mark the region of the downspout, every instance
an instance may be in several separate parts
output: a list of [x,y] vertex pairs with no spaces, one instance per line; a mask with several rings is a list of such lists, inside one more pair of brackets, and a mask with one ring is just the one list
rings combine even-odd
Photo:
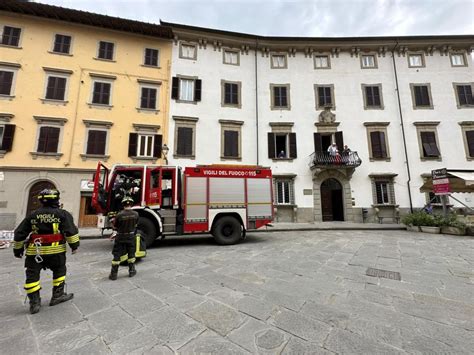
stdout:
[[410,212],[413,213],[413,209],[410,184],[411,180],[411,175],[406,140],[402,110],[399,89],[397,71],[395,59],[395,55],[394,51],[399,45],[398,40],[394,46],[391,51],[394,71],[396,88],[398,104],[399,111],[400,123],[402,134],[403,143],[405,155],[408,179],[406,183],[407,184],[409,201],[410,207]]
[[258,46],[258,38],[256,38],[255,43],[256,43],[255,48],[255,98],[256,120],[256,153],[257,157],[256,161],[256,165],[259,165],[259,118],[258,111],[259,113],[258,104],[258,62],[257,58]]
[[81,89],[83,82],[82,78],[84,69],[82,67],[80,70],[79,80],[79,84],[76,99],[75,111],[73,120],[72,124],[72,128],[71,143],[69,149],[68,158],[66,162],[64,164],[65,167],[69,166],[71,162],[72,154],[75,138],[76,124],[78,115],[78,111],[80,95]]

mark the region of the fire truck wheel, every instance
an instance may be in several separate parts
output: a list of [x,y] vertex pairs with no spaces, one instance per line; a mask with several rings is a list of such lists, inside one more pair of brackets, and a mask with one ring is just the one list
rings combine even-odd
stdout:
[[140,217],[139,219],[137,228],[143,236],[147,248],[151,246],[155,240],[156,238],[156,229],[154,225],[150,220],[146,218]]
[[241,240],[242,236],[242,230],[241,223],[235,218],[231,216],[225,216],[220,218],[219,218],[214,227],[212,232],[215,239],[218,244],[225,245],[230,245],[235,244]]

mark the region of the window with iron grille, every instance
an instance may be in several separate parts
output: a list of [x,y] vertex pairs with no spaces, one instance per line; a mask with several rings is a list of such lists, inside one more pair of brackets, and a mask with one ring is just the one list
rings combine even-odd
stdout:
[[114,43],[110,42],[100,41],[99,43],[98,58],[103,59],[109,60],[113,60],[114,56]]
[[141,89],[140,108],[147,109],[156,109],[157,90],[156,88],[146,87],[142,87]]
[[92,103],[95,104],[110,105],[111,83],[108,82],[94,81]]
[[44,126],[39,127],[39,135],[36,152],[41,153],[58,153],[58,148],[60,132],[60,128],[56,127]]
[[157,49],[147,48],[145,49],[144,64],[145,65],[158,67],[158,60],[159,52]]
[[52,76],[48,76],[48,78],[45,99],[65,101],[65,95],[67,79],[63,77]]
[[89,129],[88,132],[86,154],[91,155],[105,155],[107,135],[107,131],[103,130]]
[[55,37],[53,49],[53,52],[57,53],[68,54],[70,53],[71,41],[71,36],[66,35],[56,34]]
[[294,183],[293,179],[282,179],[274,178],[274,187],[275,205],[294,205]]
[[9,26],[3,26],[2,43],[4,45],[19,47],[20,36],[21,34],[21,30],[22,29]]
[[14,76],[14,71],[0,70],[0,95],[6,95],[10,96],[12,92],[12,87]]

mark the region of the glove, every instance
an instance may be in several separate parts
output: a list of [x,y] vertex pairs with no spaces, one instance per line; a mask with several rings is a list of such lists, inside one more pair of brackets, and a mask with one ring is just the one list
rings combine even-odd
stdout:
[[13,249],[14,255],[16,258],[20,258],[21,259],[23,255],[24,251],[23,247],[22,249]]

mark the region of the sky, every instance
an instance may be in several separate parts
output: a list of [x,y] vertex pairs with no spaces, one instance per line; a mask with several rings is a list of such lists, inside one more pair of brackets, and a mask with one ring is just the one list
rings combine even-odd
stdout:
[[334,37],[426,35],[451,35],[474,34],[474,0],[265,0],[261,1],[255,0],[34,0],[39,2],[119,17],[154,23],[161,21],[267,36]]

